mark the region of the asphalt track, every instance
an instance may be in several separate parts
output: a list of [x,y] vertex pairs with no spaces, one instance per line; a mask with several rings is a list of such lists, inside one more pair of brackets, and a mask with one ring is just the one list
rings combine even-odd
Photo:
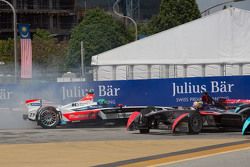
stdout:
[[104,128],[98,127],[89,127],[87,128],[76,128],[46,129],[14,129],[0,130],[0,162],[1,166],[6,166],[10,167],[15,166],[21,167],[38,166],[36,167],[45,166],[104,166],[154,166],[158,164],[165,164],[171,162],[178,162],[179,160],[188,159],[204,155],[208,155],[220,152],[224,152],[230,150],[236,150],[243,148],[250,147],[249,136],[244,137],[238,132],[229,132],[223,133],[211,132],[207,132],[196,135],[187,135],[183,134],[177,135],[173,135],[168,131],[163,131],[155,130],[148,134],[140,134],[137,132],[128,132],[122,127],[108,127]]
[[235,166],[244,167],[249,167],[250,157],[250,148],[245,148],[237,150],[225,152],[223,153],[205,156],[194,158],[187,160],[182,161],[177,163],[170,164],[166,164],[158,165],[158,167],[184,167],[182,166],[189,167],[209,167],[214,166],[237,167]]
[[[42,129],[31,123],[18,120],[13,127],[8,127],[0,126],[0,165],[6,167],[42,167],[51,166],[55,167],[82,166],[95,166],[99,167],[124,166],[134,167],[145,166],[159,166],[163,167],[186,166],[204,166],[203,162],[208,166],[212,166],[221,159],[223,159],[218,166],[225,166],[230,167],[238,161],[241,162],[241,166],[250,162],[249,154],[250,142],[250,136],[243,136],[238,132],[220,132],[213,130],[206,131],[198,135],[189,135],[183,134],[173,135],[170,131],[154,130],[149,134],[140,134],[137,132],[127,132],[124,127],[115,127],[108,125],[104,127],[92,126],[76,128]],[[237,160],[233,160],[233,157],[237,157]],[[6,119],[4,122],[8,122]]]

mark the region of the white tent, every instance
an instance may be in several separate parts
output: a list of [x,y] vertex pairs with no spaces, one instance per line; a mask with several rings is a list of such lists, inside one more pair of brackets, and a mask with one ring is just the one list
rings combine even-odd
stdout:
[[92,57],[92,65],[96,66],[119,65],[192,65],[225,64],[243,64],[250,63],[250,11],[243,10],[235,8],[230,8],[196,20],[162,32],[117,48]]

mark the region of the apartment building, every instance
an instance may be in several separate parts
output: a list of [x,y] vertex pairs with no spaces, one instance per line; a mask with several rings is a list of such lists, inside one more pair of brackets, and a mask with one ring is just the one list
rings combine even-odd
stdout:
[[[31,32],[33,32],[38,28],[47,30],[54,35],[58,37],[69,37],[70,31],[84,16],[84,12],[88,9],[96,8],[97,7],[103,9],[112,13],[113,5],[116,0],[6,0],[13,5],[16,10],[17,14],[17,23],[26,23],[31,25]],[[147,20],[153,15],[158,13],[161,0],[121,0],[119,5],[122,13],[123,13],[133,18],[138,22]],[[4,3],[0,1],[0,39],[5,39],[13,37],[13,20],[12,11],[10,7]]]
[[[71,29],[77,22],[77,13],[78,7],[74,0],[7,0],[12,4],[16,10],[17,16],[17,23],[26,23],[31,25],[31,32],[38,28],[45,29],[49,30],[52,34],[59,35],[68,35]],[[0,38],[5,38],[12,37],[13,29],[13,17],[11,8],[3,2],[0,2]]]

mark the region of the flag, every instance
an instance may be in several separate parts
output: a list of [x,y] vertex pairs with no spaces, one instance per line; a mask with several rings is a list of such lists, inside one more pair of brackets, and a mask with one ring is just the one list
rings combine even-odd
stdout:
[[18,24],[18,30],[20,35],[21,51],[21,78],[32,78],[32,46],[30,32],[30,25],[28,24]]

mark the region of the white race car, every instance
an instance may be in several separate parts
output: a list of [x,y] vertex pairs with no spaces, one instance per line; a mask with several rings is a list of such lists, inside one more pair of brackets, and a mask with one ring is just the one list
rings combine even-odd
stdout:
[[[59,125],[66,125],[74,123],[85,122],[92,122],[96,123],[105,122],[122,123],[126,123],[128,118],[132,113],[136,111],[140,112],[143,109],[147,108],[147,106],[125,106],[119,105],[115,107],[107,107],[107,102],[103,99],[99,99],[96,103],[94,100],[94,93],[90,92],[84,97],[78,101],[70,103],[66,105],[56,107],[46,101],[39,99],[32,99],[26,100],[27,114],[26,112],[23,116],[24,119],[28,119],[32,121],[37,121],[37,124],[44,128],[54,128]],[[154,107],[158,110],[162,110],[167,108],[166,107]]]

